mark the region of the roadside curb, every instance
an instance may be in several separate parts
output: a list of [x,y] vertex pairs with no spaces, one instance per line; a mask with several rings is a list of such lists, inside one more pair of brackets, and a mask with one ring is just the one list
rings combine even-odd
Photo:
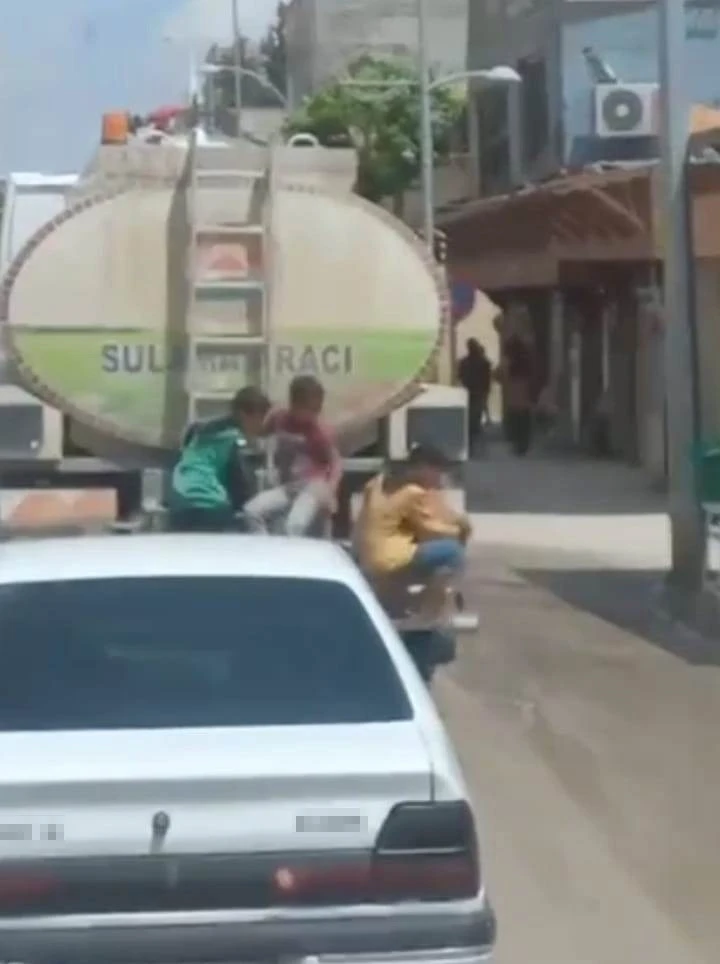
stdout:
[[710,587],[706,587],[697,592],[674,586],[666,581],[658,585],[657,602],[659,613],[665,618],[673,623],[682,625],[717,643],[718,652],[720,656],[720,592]]

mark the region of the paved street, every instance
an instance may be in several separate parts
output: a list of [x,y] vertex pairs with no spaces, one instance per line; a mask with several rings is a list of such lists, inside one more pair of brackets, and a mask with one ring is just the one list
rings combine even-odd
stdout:
[[647,494],[638,476],[621,468],[601,466],[596,477],[585,467],[529,460],[521,469],[496,454],[491,463],[476,463],[471,488],[476,509],[486,504],[488,512],[475,514],[476,536],[468,592],[481,614],[482,630],[463,644],[459,660],[438,683],[437,692],[484,820],[484,859],[500,922],[499,964],[535,961],[550,964],[717,963],[720,942],[720,857],[720,647],[666,621],[657,605],[657,571],[666,564],[666,532],[660,497]]

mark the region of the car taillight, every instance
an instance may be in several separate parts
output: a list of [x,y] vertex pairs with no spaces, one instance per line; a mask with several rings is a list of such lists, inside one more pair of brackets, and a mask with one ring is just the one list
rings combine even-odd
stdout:
[[322,866],[304,865],[290,865],[281,867],[275,872],[273,881],[275,894],[284,902],[293,904],[362,903],[369,899],[370,870],[367,860],[353,860],[350,856],[331,864]]
[[392,900],[449,900],[475,896],[480,888],[479,865],[474,820],[469,806],[463,801],[399,804],[390,812],[380,832],[372,861],[372,884],[378,899]]
[[346,852],[331,861],[292,862],[278,867],[273,875],[272,886],[277,899],[288,904],[392,903],[413,900],[456,900],[477,895],[480,885],[480,873],[473,815],[467,804],[461,801],[437,803],[402,803],[393,808],[385,820],[372,853]]
[[22,905],[53,892],[57,886],[57,882],[53,877],[37,875],[39,876],[20,873],[14,874],[0,874],[0,905]]
[[475,897],[479,889],[479,866],[473,816],[466,802],[451,802],[399,804],[393,809],[385,820],[372,853],[347,852],[330,861],[291,862],[276,869],[272,880],[275,897],[285,903],[306,905],[311,904],[392,903],[400,901],[438,901]]

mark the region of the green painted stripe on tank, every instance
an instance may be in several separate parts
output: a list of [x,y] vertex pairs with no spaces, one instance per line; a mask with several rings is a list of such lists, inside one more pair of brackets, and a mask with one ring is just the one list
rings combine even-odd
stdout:
[[[96,417],[112,422],[122,432],[123,426],[150,439],[164,439],[169,405],[184,403],[187,368],[181,342],[158,335],[107,329],[81,332],[24,330],[16,328],[12,338],[26,365],[50,391]],[[437,333],[386,329],[350,331],[345,338],[337,329],[286,330],[276,339],[274,375],[270,390],[276,401],[284,398],[289,380],[300,371],[316,372],[326,386],[328,413],[335,404],[349,396],[365,395],[374,407],[417,375],[434,348]],[[238,353],[234,345],[226,355],[221,350],[213,357],[210,338],[202,342],[204,364],[194,369],[193,382],[195,393],[229,393],[256,378],[256,352]],[[323,353],[333,366],[332,370],[322,370]]]

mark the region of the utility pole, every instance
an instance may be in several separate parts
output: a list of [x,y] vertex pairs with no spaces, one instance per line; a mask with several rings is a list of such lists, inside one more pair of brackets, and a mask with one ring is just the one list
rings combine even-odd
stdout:
[[421,118],[421,129],[420,152],[424,240],[430,255],[434,257],[434,146],[432,124],[432,108],[429,54],[428,17],[428,0],[417,0],[418,42],[418,64],[420,76]]
[[232,12],[233,45],[234,61],[235,112],[236,120],[236,135],[239,139],[242,135],[242,82],[243,78],[242,67],[242,41],[238,5],[238,0],[231,0]]
[[702,514],[697,499],[692,451],[699,432],[696,343],[694,325],[694,259],[688,177],[689,104],[685,84],[686,23],[684,3],[680,0],[658,0],[660,103],[662,141],[664,298],[665,336],[664,340],[669,480],[669,507],[672,543],[671,581],[678,588],[692,592],[701,589],[704,568],[705,536]]

